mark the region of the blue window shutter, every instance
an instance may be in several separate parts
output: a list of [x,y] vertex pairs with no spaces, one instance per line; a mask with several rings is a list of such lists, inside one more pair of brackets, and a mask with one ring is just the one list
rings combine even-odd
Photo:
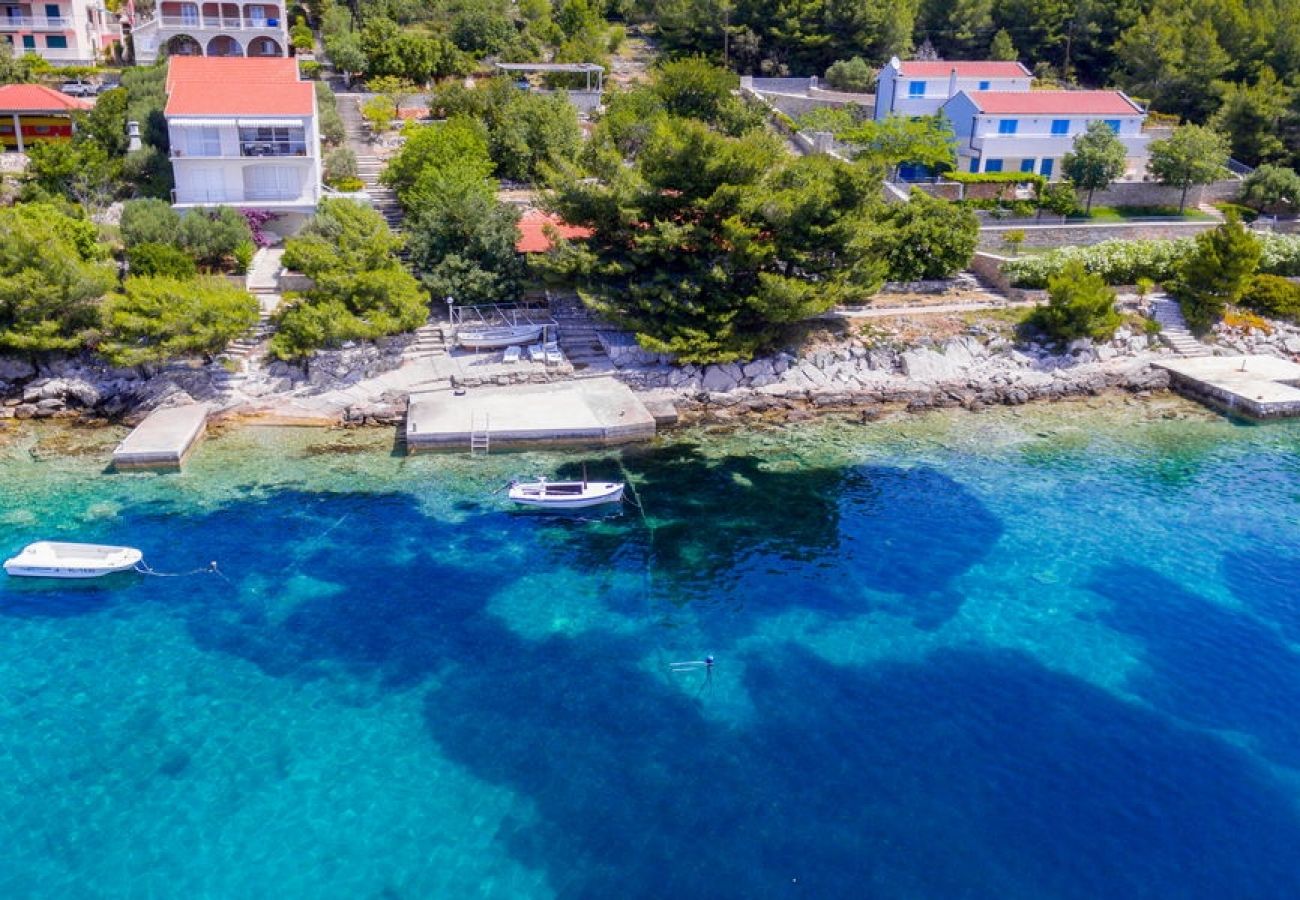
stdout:
[[908,90],[909,97],[915,98],[918,97],[923,97],[925,94],[925,81],[913,81],[909,83]]
[[990,86],[990,81],[979,81],[978,84],[978,91],[985,91],[989,90]]
[[972,173],[979,173],[979,158],[973,158],[970,160],[969,171]]
[[1069,132],[1069,119],[1064,119],[1062,120],[1053,120],[1051,126],[1051,135],[1067,135]]
[[998,133],[1003,135],[1016,134],[1018,126],[1018,121],[1014,119],[1003,119],[998,121]]
[[1044,158],[1041,163],[1040,174],[1046,177],[1050,177],[1053,173],[1054,164],[1054,160],[1050,158]]
[[1020,165],[1020,171],[1026,173],[1033,173],[1035,163],[1034,159],[1022,159]]
[[1105,124],[1109,126],[1113,132],[1118,133],[1120,129],[1121,125],[1121,121],[1112,119],[1113,120],[1105,120]]
[[22,35],[22,46],[26,49],[35,49],[36,45],[34,35]]
[[66,49],[68,45],[66,36],[60,35],[51,35],[46,37],[46,47],[53,49]]
[[984,171],[990,173],[1003,172],[1003,159],[987,159],[985,163]]

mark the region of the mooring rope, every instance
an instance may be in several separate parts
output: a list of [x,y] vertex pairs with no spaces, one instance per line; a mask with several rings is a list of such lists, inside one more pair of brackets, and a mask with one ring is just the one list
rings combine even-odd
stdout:
[[134,566],[134,570],[141,574],[156,577],[185,577],[203,574],[215,574],[230,584],[229,578],[220,570],[216,561],[210,562],[208,566],[182,572],[160,572],[153,569],[142,560]]

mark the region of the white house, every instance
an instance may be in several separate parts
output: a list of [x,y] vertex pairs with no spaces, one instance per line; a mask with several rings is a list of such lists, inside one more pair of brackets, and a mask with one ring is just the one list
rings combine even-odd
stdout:
[[0,52],[7,52],[12,55],[35,54],[56,65],[86,65],[98,62],[106,50],[122,37],[117,16],[109,12],[100,0],[59,0],[59,2],[10,2],[0,4]]
[[895,56],[878,73],[874,118],[880,119],[890,115],[918,116],[935,114],[946,101],[961,91],[1029,91],[1032,80],[1032,74],[1020,62],[919,60],[901,61]]
[[1142,132],[1146,112],[1122,92],[1045,90],[1016,92],[960,92],[940,108],[952,124],[957,140],[957,170],[975,172],[1034,172],[1050,177],[1059,176],[1062,156],[1072,149],[1074,139],[1093,122],[1102,121],[1111,127],[1125,147],[1128,163],[1125,180],[1141,180],[1146,169],[1149,137]]
[[287,57],[266,59],[177,57],[170,60],[166,82],[167,102],[165,109],[175,184],[173,203],[178,208],[223,205],[273,211],[288,217],[286,232],[315,210],[321,191],[321,159],[316,94],[312,83],[300,79],[296,60]]
[[201,3],[184,0],[160,0],[153,12],[133,16],[131,32],[137,61],[144,64],[155,62],[164,52],[167,56],[265,57],[287,56],[289,45],[283,7],[277,2],[211,2]]

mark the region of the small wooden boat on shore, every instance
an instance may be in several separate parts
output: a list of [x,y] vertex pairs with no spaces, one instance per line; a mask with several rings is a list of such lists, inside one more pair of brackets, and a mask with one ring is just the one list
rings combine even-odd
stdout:
[[543,334],[543,325],[522,324],[520,325],[474,326],[460,326],[456,332],[456,341],[459,346],[472,349],[499,349],[511,346],[536,342]]
[[142,562],[142,552],[135,548],[105,545],[42,541],[28,545],[16,556],[5,561],[2,566],[9,576],[73,579],[93,578],[134,569]]
[[553,481],[541,478],[533,482],[512,482],[509,487],[508,496],[510,500],[522,506],[541,509],[563,510],[578,509],[621,502],[625,488],[625,482]]

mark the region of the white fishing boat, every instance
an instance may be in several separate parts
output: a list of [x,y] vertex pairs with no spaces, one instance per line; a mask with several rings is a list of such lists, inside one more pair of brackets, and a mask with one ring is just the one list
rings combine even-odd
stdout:
[[520,344],[529,344],[535,342],[543,335],[543,325],[521,324],[520,325],[472,326],[460,326],[456,332],[456,339],[459,346],[474,349],[499,349]]
[[561,510],[586,508],[600,505],[621,502],[625,488],[624,482],[552,481],[541,478],[533,482],[512,482],[509,487],[508,496],[510,500],[524,507]]
[[5,561],[2,566],[8,575],[13,576],[77,579],[92,578],[133,569],[142,561],[142,552],[135,548],[105,545],[42,541],[28,545],[16,556]]

